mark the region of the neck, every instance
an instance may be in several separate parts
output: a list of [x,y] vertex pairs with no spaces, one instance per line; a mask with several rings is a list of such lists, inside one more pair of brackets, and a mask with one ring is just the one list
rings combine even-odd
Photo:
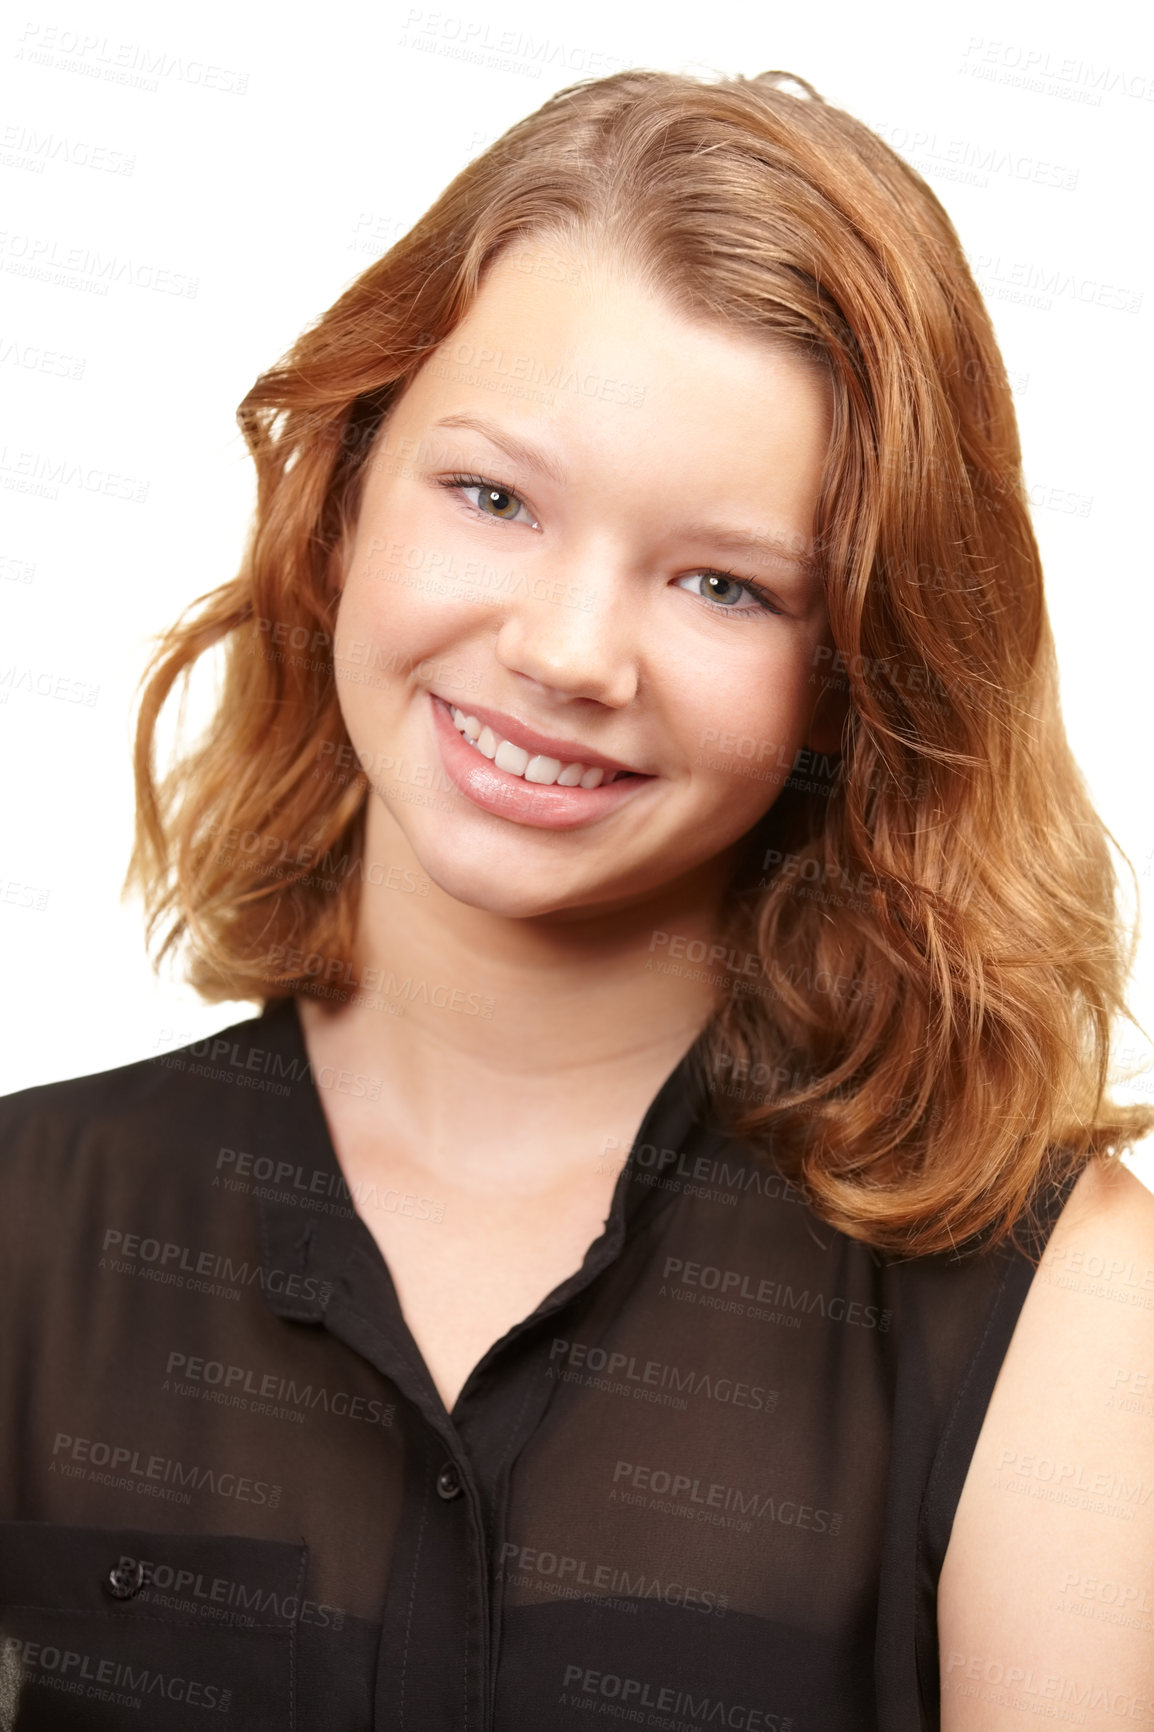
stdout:
[[522,1122],[560,1121],[567,1105],[588,1116],[594,1101],[610,1116],[640,1111],[707,1021],[718,998],[712,970],[684,962],[677,973],[667,966],[671,938],[676,954],[698,941],[713,942],[729,860],[710,861],[684,877],[628,902],[517,919],[458,902],[426,879],[399,830],[389,835],[374,834],[370,855],[386,868],[363,883],[356,948],[359,1000],[332,1010],[320,1000],[302,1002],[302,1018],[311,1049],[343,1067],[382,1081],[382,1095],[405,1122],[399,1133],[450,1137],[486,1118],[507,1123],[512,1099]]

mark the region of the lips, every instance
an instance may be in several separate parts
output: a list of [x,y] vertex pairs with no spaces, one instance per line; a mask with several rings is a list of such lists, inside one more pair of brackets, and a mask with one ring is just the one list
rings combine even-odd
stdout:
[[[628,770],[601,755],[587,752],[586,757],[626,772],[596,787],[545,782],[535,783],[505,769],[482,753],[456,726],[449,703],[429,692],[433,730],[444,768],[459,793],[481,810],[526,827],[555,830],[574,830],[599,821],[623,806],[646,797],[646,791],[660,783],[661,777]],[[537,758],[549,756],[537,744],[568,753],[585,750],[524,727],[486,708],[482,713],[519,736],[521,753],[528,753],[531,745]],[[479,722],[482,716],[471,703],[467,713]],[[519,744],[502,735],[502,741],[513,751]],[[569,759],[562,762],[581,763],[582,759]]]
[[529,754],[530,759],[537,756],[558,760],[563,764],[579,763],[586,768],[601,767],[607,780],[613,772],[644,776],[648,774],[638,766],[608,756],[580,743],[545,734],[507,714],[472,703],[456,706],[450,700],[431,695],[451,710],[457,706],[465,716],[474,718],[484,727],[488,727],[498,741],[506,741]]

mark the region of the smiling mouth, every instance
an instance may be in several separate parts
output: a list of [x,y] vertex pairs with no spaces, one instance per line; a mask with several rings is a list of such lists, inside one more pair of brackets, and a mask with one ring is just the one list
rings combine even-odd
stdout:
[[459,733],[479,754],[510,775],[537,786],[578,787],[589,790],[627,778],[648,779],[628,770],[606,770],[601,765],[588,766],[578,761],[566,761],[542,754],[533,754],[496,734],[494,730],[460,708],[448,705],[449,712]]

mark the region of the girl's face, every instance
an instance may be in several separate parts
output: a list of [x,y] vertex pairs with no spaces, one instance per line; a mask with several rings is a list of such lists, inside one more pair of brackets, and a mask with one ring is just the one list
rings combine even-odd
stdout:
[[625,908],[691,874],[714,885],[735,857],[734,846],[774,802],[802,746],[837,750],[812,727],[828,626],[820,584],[805,562],[831,420],[829,387],[819,371],[777,344],[679,315],[601,256],[569,256],[537,243],[496,261],[470,313],[421,369],[392,410],[374,446],[342,587],[335,642],[336,674],[348,736],[371,783],[366,858],[396,859],[401,832],[420,868],[457,901],[510,917]]

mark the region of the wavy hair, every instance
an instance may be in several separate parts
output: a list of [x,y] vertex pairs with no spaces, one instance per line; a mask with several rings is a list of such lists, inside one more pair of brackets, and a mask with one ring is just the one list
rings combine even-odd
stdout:
[[[237,413],[259,477],[256,516],[238,577],[200,599],[161,641],[143,683],[136,740],[137,836],[126,886],[142,890],[156,961],[178,946],[203,997],[262,1000],[316,989],[314,961],[353,956],[366,794],[340,714],[332,653],[336,565],[347,546],[372,445],[397,395],[466,314],[497,254],[532,238],[607,246],[676,311],[776,338],[819,362],[833,386],[834,420],[813,531],[836,651],[814,671],[846,713],[841,755],[820,774],[797,773],[754,833],[726,906],[716,1011],[695,1052],[722,1122],[770,1154],[829,1225],[891,1253],[910,1256],[1012,1237],[1045,1193],[1154,1127],[1154,1111],[1106,1100],[1110,1029],[1122,1014],[1130,955],[1119,918],[1111,839],[1093,808],[1065,738],[1038,551],[1028,514],[1013,402],[990,322],[950,220],[922,178],[862,124],[788,73],[714,81],[640,69],[563,88],[464,169],[411,231],[360,276],[246,396]],[[222,689],[209,729],[161,778],[156,769],[158,718],[175,684],[215,645],[223,651]],[[328,745],[349,773],[319,773],[317,740]],[[308,953],[304,973],[269,967],[269,956]],[[285,653],[268,653],[271,621]]]

